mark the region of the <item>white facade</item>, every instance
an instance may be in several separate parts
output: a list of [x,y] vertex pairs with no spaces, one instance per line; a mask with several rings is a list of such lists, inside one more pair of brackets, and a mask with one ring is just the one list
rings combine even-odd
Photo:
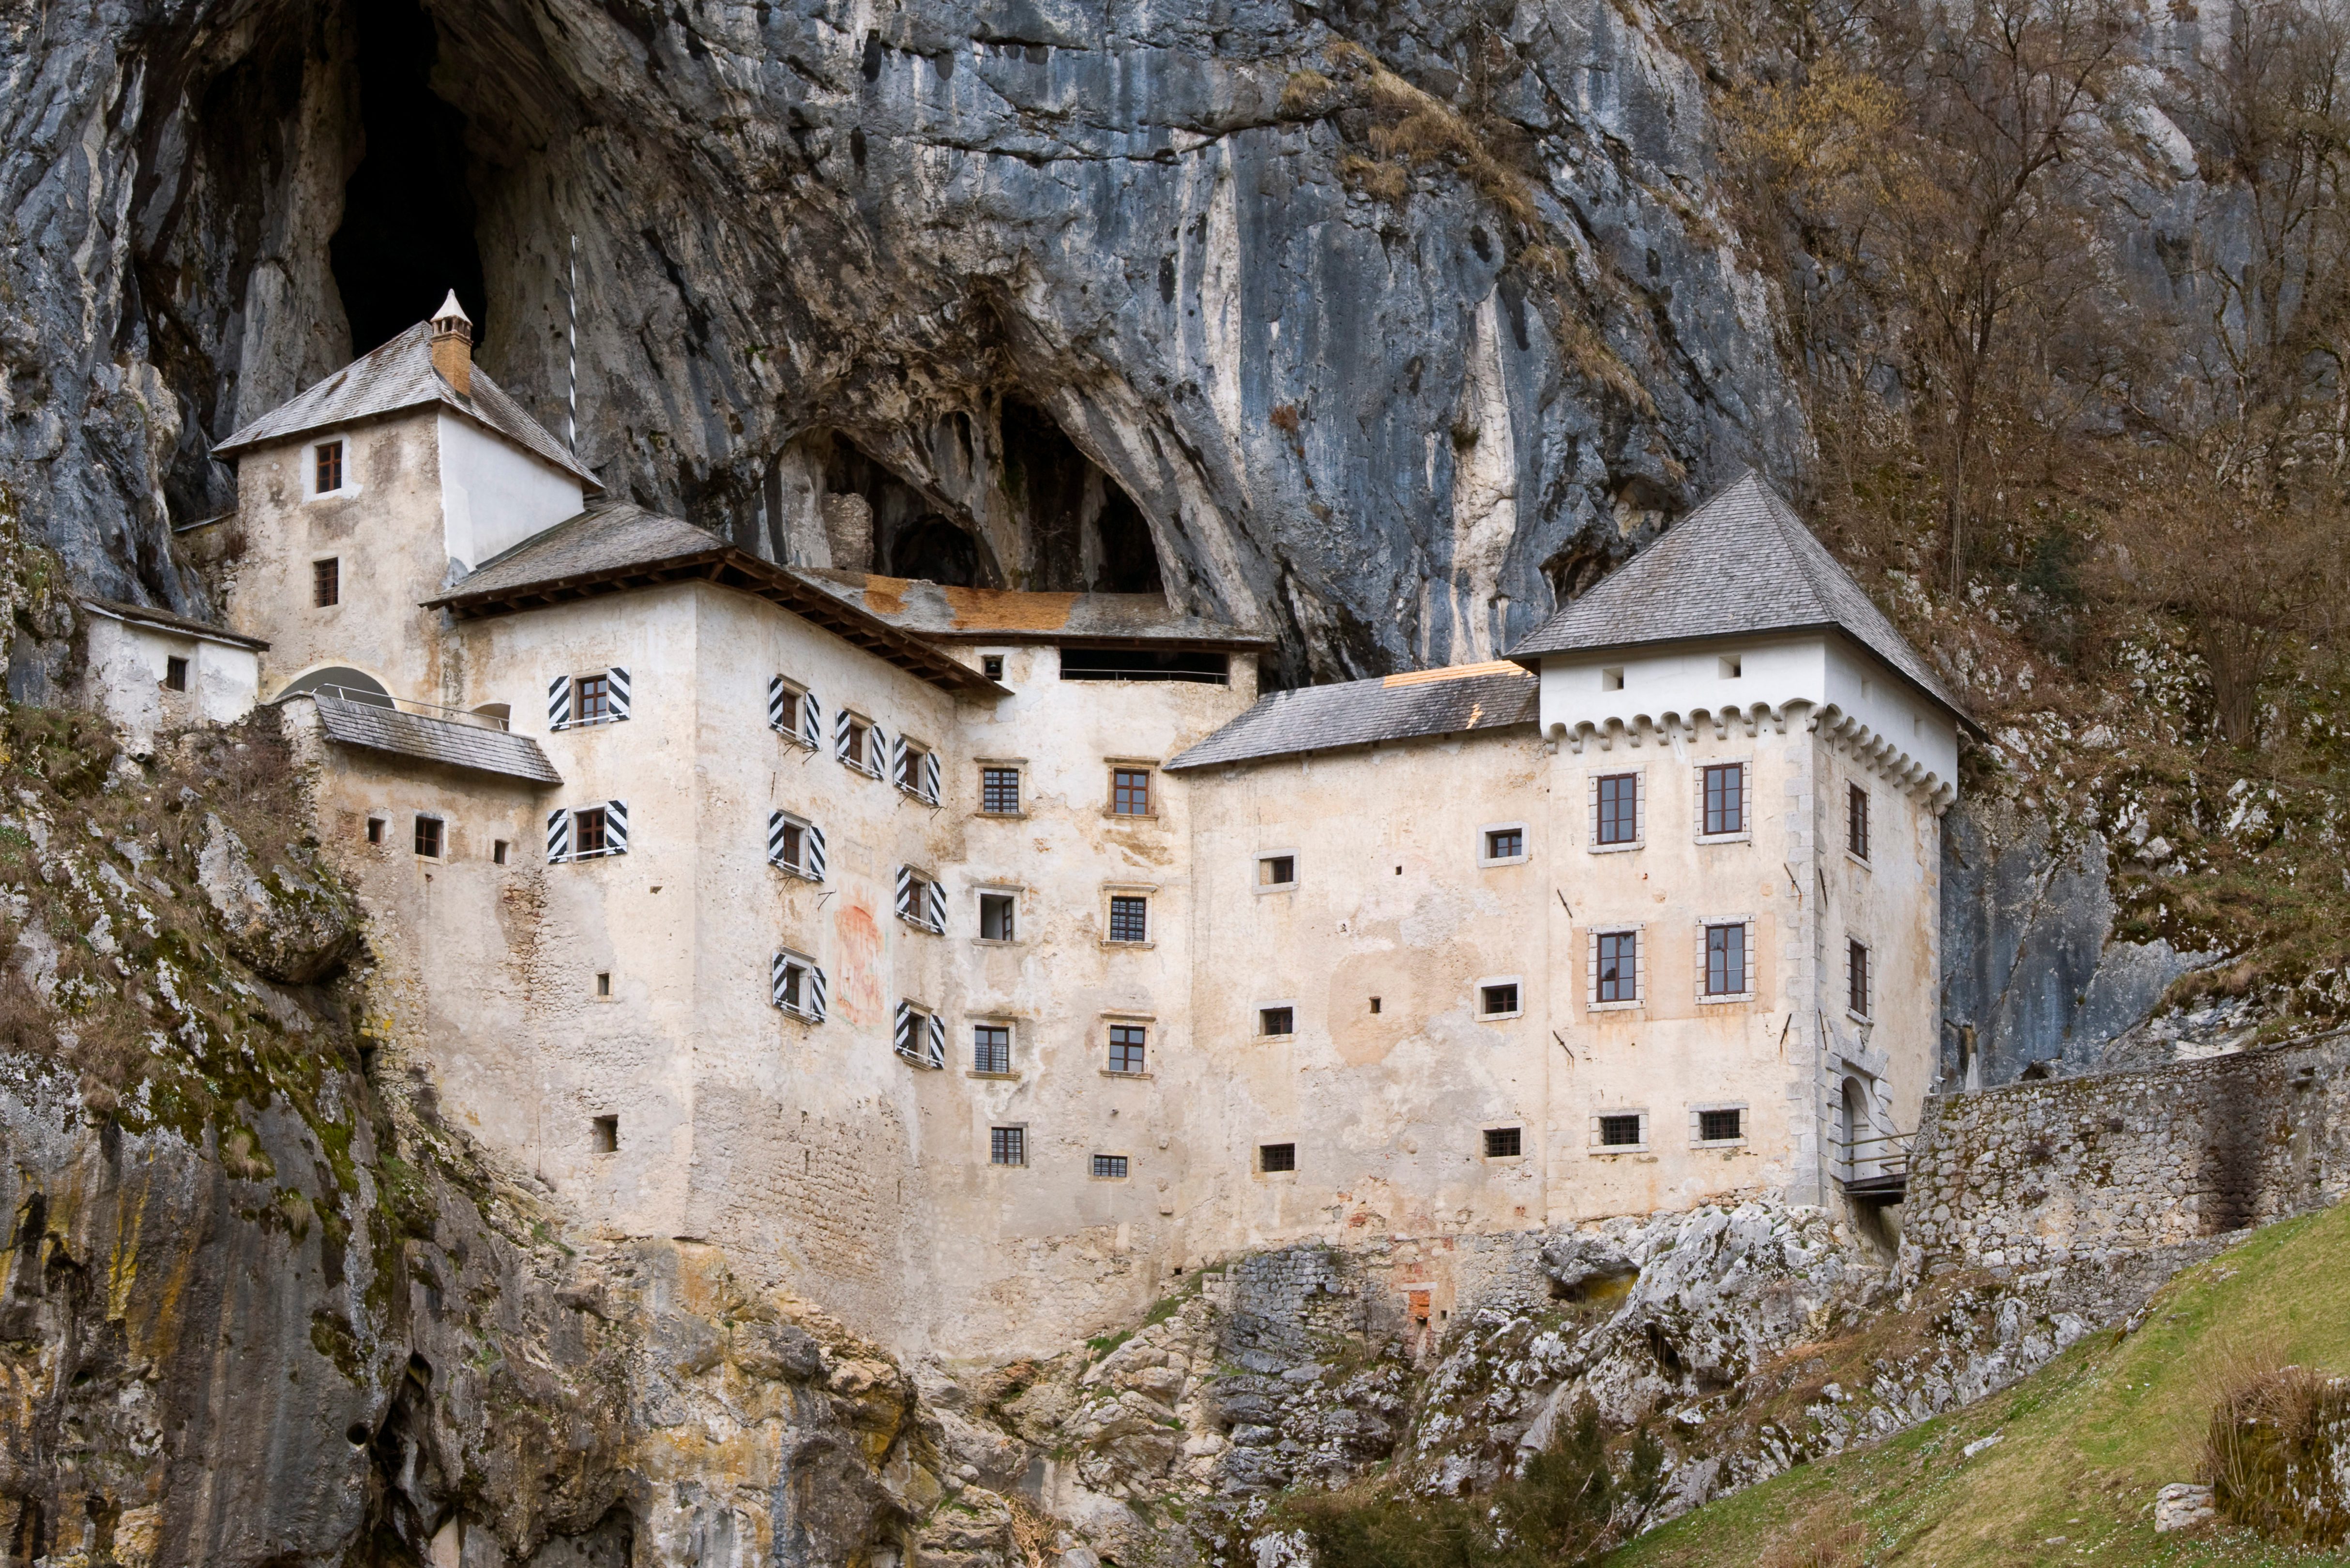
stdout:
[[86,679],[92,706],[116,726],[133,755],[151,753],[157,731],[199,722],[228,724],[250,713],[256,698],[259,650],[252,642],[201,629],[177,619],[142,616],[132,607],[83,600],[87,641]]

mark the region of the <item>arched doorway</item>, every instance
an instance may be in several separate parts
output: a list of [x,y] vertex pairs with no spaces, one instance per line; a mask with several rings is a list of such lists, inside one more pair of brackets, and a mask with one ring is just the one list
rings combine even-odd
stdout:
[[322,691],[351,701],[386,708],[397,706],[382,684],[356,668],[327,665],[306,672],[290,682],[271,700],[273,705],[296,696]]

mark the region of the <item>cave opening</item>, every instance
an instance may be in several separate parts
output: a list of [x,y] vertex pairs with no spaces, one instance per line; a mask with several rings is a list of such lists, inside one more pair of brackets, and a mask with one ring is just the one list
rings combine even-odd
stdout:
[[1043,408],[1017,397],[1004,399],[999,420],[1005,489],[1032,546],[1032,587],[1051,590],[1159,594],[1165,588],[1155,541],[1140,509],[1118,483],[1080,452],[1059,424]]
[[822,461],[827,533],[832,537],[834,566],[959,587],[994,586],[976,535],[926,493],[847,441],[837,435],[831,438]]
[[474,323],[474,341],[482,341],[487,327],[487,297],[469,184],[464,116],[432,90],[431,78],[440,44],[434,24],[416,0],[372,0],[355,8],[359,107],[366,152],[345,187],[343,221],[329,243],[330,265],[350,328],[354,353],[362,355],[426,318],[452,286]]

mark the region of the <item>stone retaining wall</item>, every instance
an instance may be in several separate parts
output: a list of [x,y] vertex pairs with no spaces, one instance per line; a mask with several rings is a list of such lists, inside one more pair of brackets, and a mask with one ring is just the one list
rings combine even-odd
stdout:
[[1917,1245],[1929,1269],[1947,1262],[2026,1269],[2178,1243],[2240,1229],[2331,1203],[2350,1186],[2350,1033],[2147,1071],[2025,1084],[1929,1100],[1901,1218],[1905,1241]]

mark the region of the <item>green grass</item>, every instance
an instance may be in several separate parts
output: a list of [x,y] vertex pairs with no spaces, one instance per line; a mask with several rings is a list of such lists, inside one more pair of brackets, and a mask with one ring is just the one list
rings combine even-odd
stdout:
[[[1848,1562],[1958,1568],[1977,1564],[2350,1563],[2350,1554],[2298,1552],[2231,1529],[2157,1536],[2151,1506],[2161,1485],[2194,1480],[2217,1384],[2231,1363],[2261,1355],[2337,1373],[2350,1372],[2350,1203],[2331,1210],[2271,1227],[2167,1286],[2133,1335],[2095,1334],[2034,1376],[1996,1396],[1871,1448],[1801,1468],[1678,1520],[1608,1557],[1609,1568]],[[1856,1552],[1813,1556],[1801,1545],[1856,1523]],[[1963,1446],[1996,1432],[2000,1442],[1965,1459]]]

